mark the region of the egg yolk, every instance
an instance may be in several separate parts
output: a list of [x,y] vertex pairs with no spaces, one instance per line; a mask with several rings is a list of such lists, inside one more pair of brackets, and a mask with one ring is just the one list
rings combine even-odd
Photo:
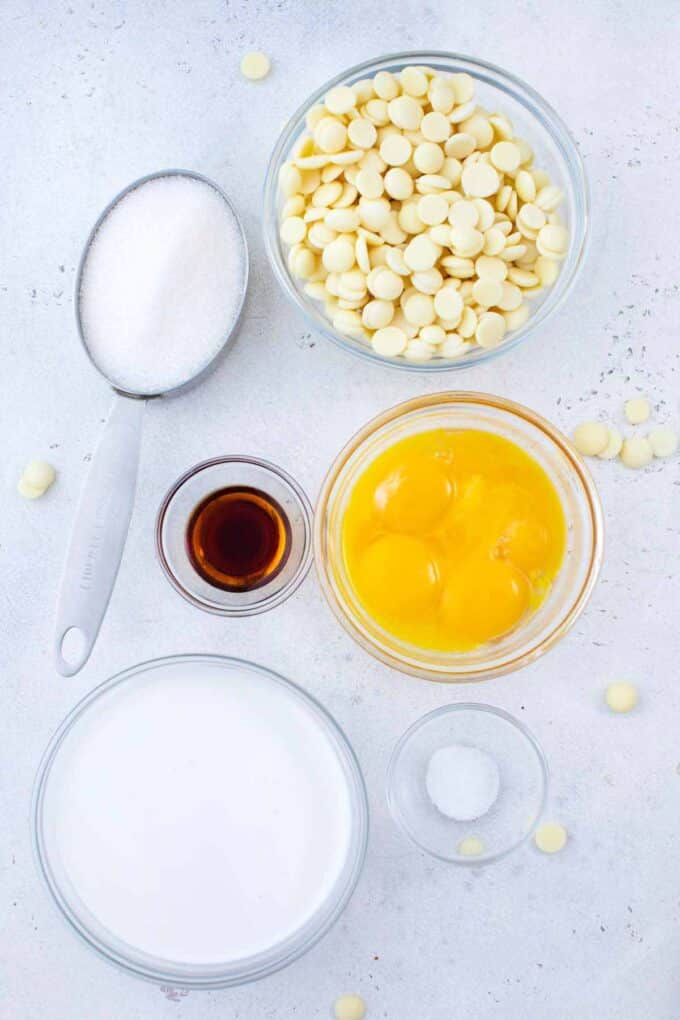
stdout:
[[564,514],[555,487],[538,463],[514,443],[486,431],[437,429],[406,437],[382,452],[360,475],[350,494],[342,522],[343,555],[349,581],[360,604],[376,622],[400,640],[435,651],[467,651],[503,636],[520,624],[544,599],[563,559],[566,537]]
[[440,609],[442,625],[460,646],[477,646],[511,631],[526,613],[530,603],[530,583],[526,575],[511,562],[487,557],[467,564],[464,570],[453,572],[443,590]]
[[433,528],[446,511],[452,492],[452,482],[444,468],[433,459],[422,458],[404,464],[395,469],[375,490],[375,506],[387,529],[403,533],[420,534]]
[[424,541],[407,535],[387,534],[379,537],[366,548],[359,567],[359,576],[364,601],[369,612],[399,616],[427,611],[433,604],[438,593],[439,573],[436,562]]

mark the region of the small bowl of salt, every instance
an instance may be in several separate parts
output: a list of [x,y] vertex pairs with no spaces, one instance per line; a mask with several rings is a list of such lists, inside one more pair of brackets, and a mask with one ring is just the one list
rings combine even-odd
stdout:
[[548,769],[544,754],[535,738],[523,724],[503,710],[481,704],[462,703],[444,706],[426,715],[414,723],[399,740],[392,755],[387,777],[387,799],[393,817],[409,839],[422,850],[441,860],[467,865],[487,864],[506,856],[530,838],[544,811],[548,787]]

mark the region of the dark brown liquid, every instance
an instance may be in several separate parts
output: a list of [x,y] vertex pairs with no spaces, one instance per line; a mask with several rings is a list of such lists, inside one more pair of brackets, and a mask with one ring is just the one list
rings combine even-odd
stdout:
[[187,528],[187,550],[194,568],[208,583],[224,590],[235,591],[247,591],[261,586],[275,577],[286,563],[290,549],[290,525],[281,507],[271,496],[257,489],[245,487],[231,487],[214,492],[200,503],[193,512]]

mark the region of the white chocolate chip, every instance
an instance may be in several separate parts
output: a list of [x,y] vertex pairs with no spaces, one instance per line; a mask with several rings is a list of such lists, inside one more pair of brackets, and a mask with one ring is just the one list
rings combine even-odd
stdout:
[[609,460],[614,459],[620,454],[623,443],[623,439],[620,432],[616,428],[608,427],[608,441],[605,447],[597,456],[602,459]]
[[437,346],[445,341],[447,336],[446,332],[440,325],[434,324],[430,324],[421,328],[418,335],[420,339],[429,344]]
[[412,154],[412,145],[404,135],[397,133],[387,136],[381,143],[379,152],[382,159],[388,166],[395,167],[399,167],[408,162]]
[[434,308],[438,317],[455,328],[459,323],[463,314],[464,302],[458,290],[448,287],[444,287],[437,292],[434,297]]
[[504,336],[507,328],[504,317],[500,314],[495,312],[484,312],[480,317],[475,332],[475,338],[480,346],[486,348],[498,347]]
[[539,827],[534,834],[534,840],[538,849],[547,854],[555,854],[563,849],[567,841],[567,831],[561,824],[554,822],[546,822]]
[[432,268],[435,264],[439,256],[441,250],[439,246],[435,245],[427,235],[423,234],[419,234],[410,241],[404,252],[404,259],[406,263],[412,271],[420,271]]
[[500,179],[497,172],[493,166],[480,162],[464,166],[461,181],[466,195],[485,198],[496,193],[500,185]]
[[335,1020],[361,1020],[365,1017],[366,1011],[365,1003],[360,996],[353,994],[348,994],[340,997],[336,1000],[333,1007]]
[[408,341],[406,349],[403,353],[405,358],[408,360],[422,362],[430,360],[434,353],[434,347],[418,338]]
[[451,133],[451,124],[448,118],[442,112],[434,111],[423,116],[420,125],[420,130],[427,141],[438,143],[445,142],[449,137]]
[[415,293],[405,301],[403,309],[404,314],[408,322],[419,327],[427,325],[435,321],[435,314],[433,298],[426,294],[419,293]]
[[323,265],[330,272],[344,272],[350,269],[354,264],[355,260],[354,247],[349,241],[341,237],[333,240],[324,247],[322,257]]
[[644,398],[633,398],[626,401],[624,408],[626,418],[630,424],[634,425],[641,424],[649,418],[650,410],[649,402]]
[[330,90],[325,99],[325,105],[329,112],[335,115],[342,115],[347,113],[355,107],[356,103],[356,96],[352,88],[345,86],[337,86]]
[[384,356],[393,357],[402,353],[406,347],[407,339],[406,333],[396,326],[390,325],[389,326],[379,329],[373,334],[372,343],[373,349],[379,354]]
[[439,145],[429,141],[425,141],[417,145],[413,153],[413,161],[416,168],[420,173],[427,174],[437,174],[441,169],[444,164],[445,156],[443,151]]
[[465,857],[473,857],[480,856],[484,851],[484,844],[480,838],[471,836],[462,839],[458,844],[456,849],[458,854]]
[[269,58],[263,52],[257,51],[253,51],[244,55],[241,61],[240,68],[242,74],[249,80],[260,80],[264,78],[268,75],[271,66]]
[[395,77],[391,72],[385,71],[378,72],[373,80],[373,88],[377,96],[383,100],[388,101],[396,97],[400,92],[400,87]]
[[565,228],[559,225],[546,224],[538,232],[536,243],[539,253],[546,257],[556,259],[562,258],[566,253],[568,245],[568,234]]
[[472,290],[474,299],[478,304],[487,308],[498,305],[502,297],[504,284],[488,277],[483,277],[475,282]]
[[438,269],[434,267],[420,272],[416,272],[411,275],[411,283],[415,289],[425,294],[434,295],[443,287],[444,281],[442,275]]
[[418,215],[423,223],[432,226],[444,223],[447,218],[449,210],[448,202],[443,196],[435,194],[430,194],[422,196],[417,204]]
[[448,216],[448,220],[452,227],[463,229],[467,228],[472,229],[476,228],[479,220],[479,210],[473,201],[463,199],[454,203],[450,208]]
[[379,266],[372,270],[369,275],[367,280],[368,290],[377,298],[387,301],[393,301],[400,297],[404,288],[403,280],[401,276],[385,266]]
[[400,72],[399,79],[404,95],[418,97],[423,96],[427,93],[429,81],[423,71],[419,68],[410,66],[405,68]]
[[377,132],[373,123],[367,119],[359,117],[351,121],[347,129],[348,138],[351,144],[360,148],[368,150],[374,146],[377,138]]
[[390,301],[379,299],[375,299],[364,305],[362,315],[362,320],[365,327],[371,330],[375,330],[383,328],[390,324],[394,316],[394,304]]
[[616,713],[625,713],[629,712],[636,706],[638,699],[638,694],[636,686],[628,681],[618,681],[608,685],[605,692],[605,701],[610,710]]
[[472,227],[459,227],[455,226],[451,228],[450,240],[451,247],[456,255],[465,258],[472,258],[481,252],[484,244],[484,235],[479,231]]
[[520,164],[521,156],[519,148],[510,141],[498,141],[492,148],[490,154],[491,161],[496,169],[504,173],[512,174],[517,170]]
[[597,422],[587,422],[578,426],[574,431],[572,438],[573,443],[579,453],[585,456],[597,456],[605,450],[609,441],[609,431],[605,425]]
[[621,459],[625,466],[634,469],[642,468],[649,464],[652,460],[654,455],[652,446],[646,437],[634,436],[624,439],[621,452]]
[[507,328],[510,331],[518,329],[528,321],[530,313],[529,304],[523,303],[516,309],[510,312],[504,312],[504,316]]
[[360,194],[365,197],[371,199],[377,199],[383,194],[384,188],[384,184],[383,177],[378,171],[366,168],[359,171],[356,180],[356,186]]
[[389,118],[396,126],[406,130],[414,131],[418,129],[422,116],[422,109],[416,99],[409,95],[405,94],[395,98],[388,103],[387,110]]
[[35,499],[41,497],[51,486],[56,478],[56,472],[53,466],[44,460],[34,459],[27,464],[17,485],[17,490],[25,499]]
[[314,140],[318,148],[324,153],[339,153],[344,149],[347,139],[347,132],[343,123],[334,117],[326,116],[319,121],[314,130]]
[[657,427],[650,432],[647,438],[655,457],[660,458],[665,458],[673,455],[676,451],[678,447],[678,436],[675,431],[667,427]]

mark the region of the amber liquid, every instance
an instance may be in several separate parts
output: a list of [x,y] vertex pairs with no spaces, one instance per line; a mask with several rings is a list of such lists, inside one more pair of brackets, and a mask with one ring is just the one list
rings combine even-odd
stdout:
[[247,591],[260,587],[274,578],[284,567],[290,551],[290,524],[283,510],[271,496],[257,489],[246,487],[229,487],[213,493],[207,497],[194,509],[188,525],[186,538],[188,555],[195,569],[211,585],[229,591]]

